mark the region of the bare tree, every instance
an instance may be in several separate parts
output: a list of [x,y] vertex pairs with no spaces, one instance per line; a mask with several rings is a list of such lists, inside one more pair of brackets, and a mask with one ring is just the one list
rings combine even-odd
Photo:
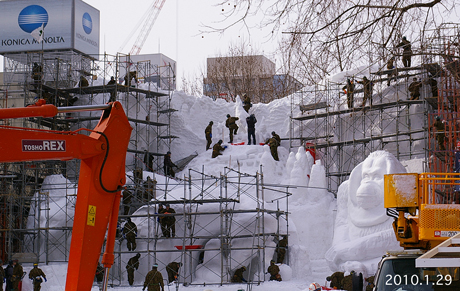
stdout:
[[208,58],[207,65],[207,73],[204,82],[204,94],[214,98],[223,98],[233,102],[237,96],[241,96],[244,93],[248,94],[253,102],[269,102],[275,98],[273,82],[273,78],[275,74],[275,64],[261,55],[247,43],[242,42],[240,45],[230,45],[227,55],[222,55],[212,58]]
[[[394,48],[404,34],[414,43],[418,42],[423,36],[423,32],[430,28],[434,28],[455,11],[455,6],[459,4],[460,0],[382,0],[378,1],[362,0],[353,1],[333,0],[234,0],[234,9],[227,12],[226,18],[228,25],[213,29],[223,31],[230,26],[241,24],[246,25],[246,19],[262,9],[265,16],[262,26],[270,25],[275,33],[281,30],[289,36],[284,43],[284,49],[290,51],[289,58],[291,69],[296,71],[296,76],[302,75],[307,81],[316,82],[334,71],[352,69],[355,65],[374,62],[378,59],[385,59],[390,55],[398,52]],[[415,54],[420,46],[415,44]],[[223,1],[219,4],[227,3]]]

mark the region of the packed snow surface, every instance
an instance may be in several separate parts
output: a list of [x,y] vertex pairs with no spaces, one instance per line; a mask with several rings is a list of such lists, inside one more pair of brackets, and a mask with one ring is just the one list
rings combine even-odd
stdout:
[[[258,207],[257,203],[263,200],[265,209],[277,210],[277,200],[285,194],[275,190],[281,190],[290,192],[289,205],[280,206],[289,211],[288,222],[278,226],[281,234],[289,232],[288,264],[280,265],[283,282],[266,282],[259,286],[254,286],[252,290],[308,290],[308,285],[315,281],[325,286],[325,277],[336,271],[360,271],[366,277],[374,274],[377,262],[387,250],[398,248],[389,217],[385,215],[383,204],[383,175],[390,173],[404,173],[407,169],[391,154],[382,150],[372,153],[353,169],[349,180],[340,185],[336,199],[333,194],[328,192],[325,170],[320,157],[315,162],[311,155],[302,148],[289,149],[289,141],[284,139],[278,149],[280,161],[272,159],[268,145],[263,145],[273,130],[283,138],[289,138],[291,103],[290,98],[283,98],[267,104],[255,104],[246,114],[238,97],[236,102],[214,101],[207,97],[188,96],[182,92],[174,92],[170,106],[178,111],[171,115],[171,134],[179,137],[171,143],[172,160],[176,161],[194,153],[198,154],[177,177],[182,178],[189,175],[199,179],[201,171],[217,178],[233,169],[253,176],[263,172],[263,182],[274,189],[266,189],[261,200],[254,199],[255,185],[250,186],[239,198],[234,210],[250,210]],[[196,215],[195,235],[216,237],[193,242],[204,246],[205,252],[202,264],[193,264],[194,274],[194,284],[219,281],[221,262],[214,249],[219,246],[220,227],[218,219],[204,215]],[[61,176],[49,176],[44,183],[40,193],[47,192],[53,201],[46,222],[45,205],[35,208],[33,213],[36,217],[40,216],[41,226],[62,226],[71,224],[73,209],[65,209],[66,190],[76,192],[76,186]],[[256,138],[258,145],[229,145],[228,130],[225,125],[226,114],[238,117],[239,129],[233,143],[247,142],[246,118],[252,113],[257,117]],[[134,213],[133,220],[139,228],[137,251],[147,248],[147,235],[159,230],[152,227],[153,223],[141,215],[156,213],[155,205],[141,207]],[[53,262],[48,265],[41,265],[48,278],[48,282],[42,285],[47,290],[63,290],[65,284],[66,264]],[[264,258],[254,257],[251,251],[237,251],[231,256],[234,260],[231,270],[241,267],[265,263],[260,271],[265,272],[273,255],[273,247],[266,252]],[[168,185],[167,197],[156,197],[168,200],[188,198],[183,196],[199,194],[185,191],[183,186],[175,187],[182,182],[167,178],[158,173],[144,172],[144,180],[149,176],[156,179],[158,185]],[[205,151],[206,141],[204,131],[209,121],[213,121],[213,146],[220,138],[227,147],[221,156],[211,159],[211,150]],[[237,224],[247,226],[240,234],[249,234],[255,229],[253,214],[237,213],[232,218]],[[165,266],[168,262],[180,260],[177,253],[159,252],[156,259],[163,277],[167,277]],[[141,256],[139,269],[135,275],[135,285],[141,286],[152,262],[147,256]],[[188,290],[231,290],[246,289],[244,284],[219,286],[189,286],[180,288]],[[159,239],[156,249],[166,250],[183,243],[178,239]],[[279,229],[275,219],[266,216],[264,232],[274,233]],[[233,247],[246,247],[252,245],[252,238],[232,240]],[[59,252],[54,251],[48,258],[52,261],[63,260],[65,251]],[[206,204],[199,206],[199,211],[218,210],[219,204]],[[209,198],[219,198],[219,187],[209,187]],[[144,118],[149,113],[138,110],[134,113],[125,107],[129,115],[136,114],[138,118]],[[184,224],[178,220],[176,227],[176,234],[185,234]],[[109,95],[98,94],[95,101],[106,102]],[[123,267],[134,253],[122,254]],[[178,204],[174,206],[177,214],[183,213],[185,208]],[[388,98],[393,100],[397,90],[388,89]],[[277,242],[272,238],[265,242],[267,246],[274,247]],[[410,164],[411,170],[420,170],[415,162]],[[346,75],[336,75],[336,81],[342,81]],[[126,242],[117,247],[126,252]],[[126,271],[121,284],[127,286]],[[26,280],[24,288],[29,291],[31,285]],[[132,290],[128,287],[114,287],[118,290]],[[25,264],[25,271],[29,271],[32,266]],[[254,276],[253,272],[246,272],[244,276]],[[129,101],[130,96],[123,96],[123,101]],[[81,98],[78,102],[84,105],[85,99]],[[293,114],[300,114],[296,106]],[[127,162],[135,158],[128,155]],[[165,290],[175,289],[174,285]]]

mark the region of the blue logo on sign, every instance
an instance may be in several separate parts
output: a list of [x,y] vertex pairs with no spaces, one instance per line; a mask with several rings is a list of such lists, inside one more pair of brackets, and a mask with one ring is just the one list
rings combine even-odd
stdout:
[[89,14],[88,13],[84,13],[82,20],[82,22],[83,28],[86,34],[90,34],[92,30],[92,20]]
[[18,23],[21,29],[26,32],[30,33],[44,24],[44,28],[48,22],[48,14],[46,10],[42,7],[38,5],[30,5],[23,9],[20,13],[18,17]]

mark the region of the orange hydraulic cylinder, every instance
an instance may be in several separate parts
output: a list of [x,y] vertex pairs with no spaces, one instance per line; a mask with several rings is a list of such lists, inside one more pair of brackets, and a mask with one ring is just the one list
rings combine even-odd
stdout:
[[31,105],[27,107],[21,108],[7,108],[1,109],[0,114],[0,119],[20,118],[31,117],[53,117],[59,112],[56,106],[49,104],[42,105],[38,104],[39,105]]

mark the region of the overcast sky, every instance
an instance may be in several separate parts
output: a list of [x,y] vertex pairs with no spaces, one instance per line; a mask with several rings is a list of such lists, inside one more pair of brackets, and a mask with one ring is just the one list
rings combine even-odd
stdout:
[[[231,0],[224,5],[215,6],[217,0],[166,0],[164,5],[140,54],[161,53],[177,61],[178,65],[178,75],[179,83],[182,76],[189,77],[197,75],[204,70],[207,57],[213,57],[220,53],[225,54],[230,43],[238,42],[242,39],[250,43],[260,52],[273,59],[273,53],[277,45],[277,41],[268,39],[270,32],[268,28],[264,30],[253,28],[262,21],[260,16],[249,19],[250,31],[240,25],[228,30],[224,34],[214,33],[205,33],[199,32],[207,29],[203,25],[214,26],[220,26],[217,22],[223,19],[223,13],[232,9],[234,5]],[[84,0],[89,4],[100,10],[101,20],[100,53],[106,52],[114,55],[120,48],[135,27],[139,20],[150,7],[154,0],[148,1],[102,0]],[[140,30],[140,26],[135,32],[134,36],[121,52],[125,53],[129,52]],[[137,3],[131,6],[126,3]]]

